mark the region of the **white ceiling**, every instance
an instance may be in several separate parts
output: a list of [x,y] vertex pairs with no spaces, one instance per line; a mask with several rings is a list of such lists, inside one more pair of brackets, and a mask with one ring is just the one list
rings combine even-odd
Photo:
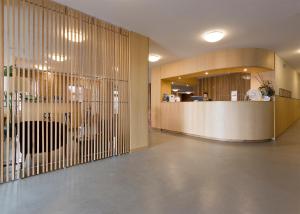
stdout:
[[[89,14],[98,18],[150,37],[152,41],[151,43],[150,52],[154,53],[161,54],[163,58],[159,63],[163,63],[182,58],[193,56],[205,52],[226,48],[246,47],[263,48],[274,50],[296,68],[300,70],[300,53],[295,53],[300,47],[300,0],[83,0],[56,0],[56,1]],[[216,28],[225,30],[227,35],[223,41],[214,44],[204,42],[201,37],[202,32]]]

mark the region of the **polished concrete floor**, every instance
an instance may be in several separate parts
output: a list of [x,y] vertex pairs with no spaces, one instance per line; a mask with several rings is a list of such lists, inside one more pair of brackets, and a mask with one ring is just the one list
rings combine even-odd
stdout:
[[152,131],[151,136],[151,148],[123,156],[91,163],[6,184],[0,186],[0,214],[28,213],[39,214],[91,214],[95,213],[112,214],[158,214],[162,213],[179,214],[185,213],[190,214],[198,213],[227,214],[296,214],[300,213],[300,120],[285,134],[276,142],[262,143],[230,143],[210,142],[189,137]]

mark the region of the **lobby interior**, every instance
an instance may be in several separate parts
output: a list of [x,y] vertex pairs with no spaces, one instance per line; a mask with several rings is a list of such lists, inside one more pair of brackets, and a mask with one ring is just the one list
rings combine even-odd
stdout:
[[132,213],[220,213],[224,214],[245,213],[266,214],[299,213],[300,181],[300,27],[300,2],[296,0],[281,1],[277,0],[229,1],[213,0],[208,1],[152,0],[83,1],[75,0],[2,0],[0,4],[0,99],[0,202],[0,214],[29,213],[102,213],[107,214]]

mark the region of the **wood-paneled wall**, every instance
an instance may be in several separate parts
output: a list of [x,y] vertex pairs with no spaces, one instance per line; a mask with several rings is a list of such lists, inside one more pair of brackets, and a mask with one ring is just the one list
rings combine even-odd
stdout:
[[274,138],[274,106],[273,102],[222,102],[215,101],[211,102],[189,102],[167,103],[161,103],[161,129],[179,132],[207,138],[225,141],[255,141],[268,140]]
[[242,73],[235,73],[233,74],[229,74],[211,77],[203,78],[199,79],[199,95],[203,95],[204,91],[208,93],[210,98],[215,101],[230,101],[231,99],[231,91],[238,91],[238,99],[239,101],[244,100],[244,98],[247,92],[250,88],[250,79],[246,79],[243,77],[248,76],[250,77],[250,74]]
[[284,133],[293,123],[300,119],[300,100],[298,99],[288,98],[277,96],[276,95],[275,102],[275,136],[277,137]]
[[208,71],[222,69],[230,68],[247,67],[257,67],[264,68],[268,70],[274,70],[275,52],[264,49],[254,48],[237,48],[235,49],[226,49],[213,52],[206,53],[190,58],[173,62],[167,64],[161,65],[161,78],[170,78],[170,77],[187,75],[202,71]]
[[129,81],[130,87],[130,146],[131,150],[135,150],[143,148],[149,146],[148,121],[148,88],[149,66],[148,62],[149,48],[149,39],[146,37],[136,33],[130,32],[130,83]]
[[67,7],[48,0],[8,0],[0,2],[0,75],[1,113],[0,123],[1,127],[0,138],[0,183],[39,174],[117,155],[128,153],[130,149],[129,120],[129,96],[128,89],[130,56],[129,37],[128,31],[97,19]]

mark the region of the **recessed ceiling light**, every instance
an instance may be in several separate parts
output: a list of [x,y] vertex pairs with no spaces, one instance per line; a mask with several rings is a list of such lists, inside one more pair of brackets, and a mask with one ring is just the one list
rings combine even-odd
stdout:
[[152,62],[156,62],[160,60],[161,58],[161,56],[156,54],[150,54],[148,58],[149,61]]
[[206,72],[205,71],[205,75],[208,75],[210,73]]
[[244,68],[243,71],[246,72],[249,70],[246,68]]
[[209,31],[204,33],[203,35],[203,39],[208,42],[212,43],[217,42],[223,39],[225,35],[225,33],[223,31],[219,30],[212,30],[214,31]]
[[179,77],[178,77],[179,80],[183,78]]

